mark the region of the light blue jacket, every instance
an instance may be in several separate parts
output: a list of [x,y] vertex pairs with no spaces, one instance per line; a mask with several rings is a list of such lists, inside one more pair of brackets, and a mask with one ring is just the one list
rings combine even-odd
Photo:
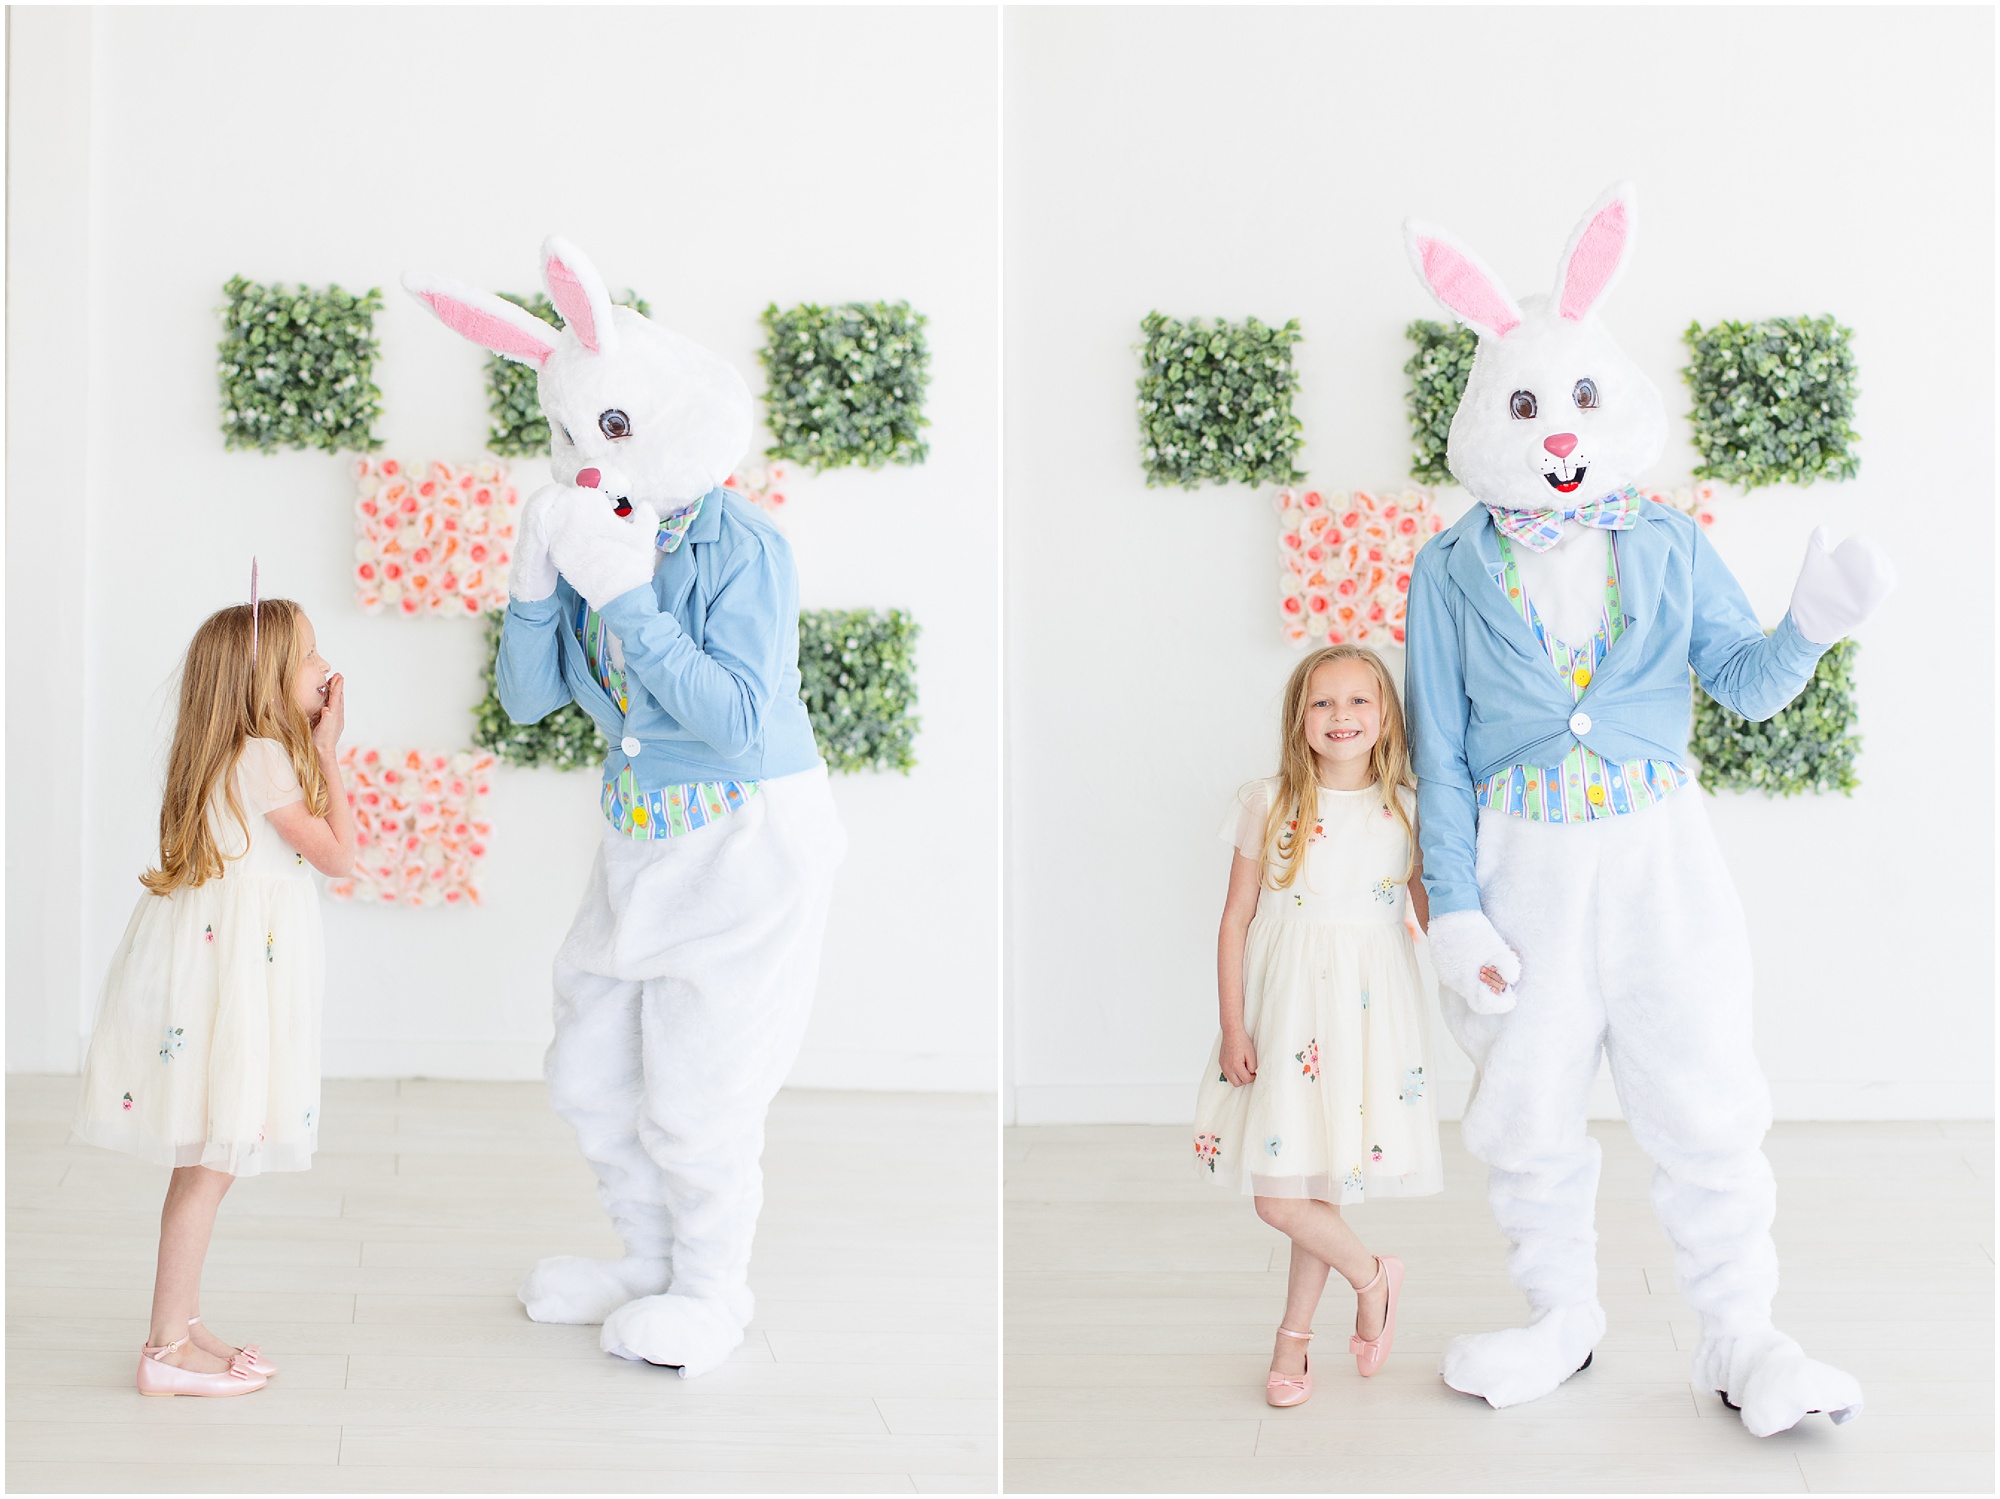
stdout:
[[505,616],[495,672],[499,701],[515,723],[535,723],[574,699],[611,742],[603,775],[611,783],[628,762],[621,741],[636,737],[641,749],[628,759],[642,792],[678,783],[771,778],[810,769],[821,761],[800,692],[797,580],[789,545],[769,522],[729,490],[712,489],[679,548],[659,558],[653,580],[610,601],[600,615],[623,649],[629,708],[624,714],[598,681],[572,625],[580,601],[567,580],[560,580],[554,596],[530,603],[511,600]]
[[1825,647],[1804,639],[1789,614],[1766,637],[1742,590],[1691,518],[1647,500],[1633,528],[1615,534],[1622,610],[1631,622],[1577,700],[1508,598],[1491,514],[1481,504],[1423,547],[1415,561],[1407,607],[1407,693],[1414,768],[1419,780],[1419,829],[1424,881],[1433,914],[1480,908],[1474,860],[1476,832],[1474,783],[1515,764],[1556,765],[1579,741],[1612,763],[1653,757],[1685,764],[1691,715],[1690,666],[1712,698],[1750,720],[1768,719],[1804,690]]

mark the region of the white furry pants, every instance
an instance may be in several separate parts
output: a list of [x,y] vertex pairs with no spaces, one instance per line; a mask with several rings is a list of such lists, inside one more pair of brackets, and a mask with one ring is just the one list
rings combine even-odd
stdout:
[[1509,1270],[1536,1312],[1596,1298],[1594,1207],[1601,1152],[1585,1130],[1588,1096],[1605,1051],[1632,1136],[1656,1164],[1652,1200],[1675,1249],[1680,1292],[1702,1318],[1704,1336],[1721,1336],[1767,1327],[1777,1283],[1774,1177],[1760,1146],[1771,1120],[1769,1092],[1752,1048],[1751,965],[1743,914],[1696,788],[1690,785],[1656,808],[1591,824],[1550,825],[1488,812],[1478,823],[1477,871],[1484,911],[1522,960],[1516,1007],[1505,1015],[1476,1015],[1450,990],[1441,994],[1447,1023],[1478,1069],[1462,1128],[1467,1150],[1490,1167],[1490,1200],[1499,1226],[1511,1242]]
[[823,768],[765,782],[745,806],[716,823],[680,838],[635,842],[607,829],[586,895],[555,965],[555,1034],[545,1062],[554,1107],[576,1130],[582,1151],[598,1174],[600,1198],[631,1256],[669,1260],[673,1294],[725,1303],[740,1323],[750,1316],[747,1270],[762,1196],[760,1161],[767,1109],[797,1055],[810,1013],[834,870],[846,848]]

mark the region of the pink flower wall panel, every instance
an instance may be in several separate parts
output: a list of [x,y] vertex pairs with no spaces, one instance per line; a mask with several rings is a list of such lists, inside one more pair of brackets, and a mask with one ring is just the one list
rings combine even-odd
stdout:
[[357,861],[353,876],[328,882],[327,894],[337,900],[410,907],[479,904],[477,874],[492,830],[483,813],[495,757],[483,752],[430,753],[349,746],[341,755],[342,774],[356,827]]
[[365,612],[470,617],[506,607],[508,571],[517,528],[520,500],[505,464],[489,458],[474,464],[406,464],[399,460],[360,458],[352,466],[357,485],[354,577],[358,604]]

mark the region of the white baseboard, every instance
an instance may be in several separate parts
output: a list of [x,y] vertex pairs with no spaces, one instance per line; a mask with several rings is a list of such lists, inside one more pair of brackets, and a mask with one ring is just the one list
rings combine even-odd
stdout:
[[[322,1075],[331,1078],[389,1078],[412,1077],[480,1081],[541,1080],[546,1041],[438,1040],[396,1038],[392,1039],[327,1039],[322,1046]],[[936,1054],[814,1049],[801,1055],[787,1081],[789,1086],[853,1091],[994,1092],[994,1066],[985,1059]]]
[[1934,1082],[1896,1081],[1892,1082],[1779,1080],[1771,1082],[1775,1119],[1791,1121],[1989,1120],[1994,1116],[1993,1088],[1990,1082],[1949,1080]]
[[[1993,1118],[1992,1085],[1975,1081],[1914,1082],[1794,1081],[1773,1082],[1774,1118],[1790,1121],[1950,1120]],[[1195,1089],[1191,1082],[1081,1085],[1017,1085],[1008,1092],[1010,1124],[1187,1124],[1192,1118]],[[1470,1090],[1470,1079],[1440,1078],[1435,1085],[1440,1119],[1461,1119]],[[1610,1077],[1601,1074],[1593,1087],[1588,1116],[1593,1119],[1623,1118]]]
[[1171,1084],[1017,1085],[1008,1090],[1008,1123],[1024,1125],[1063,1124],[1186,1124],[1192,1119],[1196,1088],[1185,1080]]
[[453,1080],[506,1081],[540,1081],[546,1041],[390,1038],[386,1039],[325,1039],[322,1043],[322,1075],[328,1078],[367,1079],[416,1077]]
[[958,1054],[885,1052],[878,1050],[838,1050],[816,1047],[801,1054],[786,1082],[790,1087],[850,1090],[968,1093],[997,1093],[997,1066],[991,1058]]

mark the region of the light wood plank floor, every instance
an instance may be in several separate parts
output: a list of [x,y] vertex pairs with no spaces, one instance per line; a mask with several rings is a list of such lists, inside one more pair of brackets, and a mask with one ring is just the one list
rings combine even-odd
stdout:
[[131,1383],[148,1309],[164,1170],[66,1139],[75,1079],[15,1076],[8,1084],[8,1490],[15,1492],[993,1492],[997,1485],[997,1194],[992,1097],[786,1090],[772,1110],[766,1200],[752,1274],[760,1305],[746,1343],[722,1370],[698,1380],[601,1354],[595,1328],[535,1325],[513,1295],[527,1267],[544,1254],[620,1252],[569,1130],[551,1112],[539,1083],[328,1082],[321,1152],[311,1172],[246,1179],[225,1200],[208,1269],[203,1316],[225,1336],[260,1343],[283,1371],[261,1392],[228,1400],[144,1400]]
[[1650,1167],[1621,1123],[1591,1125],[1605,1152],[1599,1207],[1601,1287],[1611,1326],[1591,1368],[1542,1401],[1497,1412],[1442,1385],[1437,1358],[1451,1334],[1516,1324],[1523,1316],[1485,1200],[1484,1175],[1445,1125],[1446,1192],[1352,1210],[1350,1220],[1373,1250],[1399,1253],[1409,1266],[1395,1354],[1374,1379],[1359,1379],[1345,1350],[1354,1301],[1337,1275],[1320,1310],[1316,1392],[1306,1406],[1275,1412],[1262,1399],[1273,1328],[1282,1309],[1288,1246],[1241,1198],[1195,1179],[1183,1128],[1038,1126],[1007,1131],[1005,1486],[1009,1492],[1533,1492],[1993,1491],[1993,1136],[1990,1123],[1779,1124],[1766,1145],[1779,1177],[1780,1323],[1815,1355],[1855,1372],[1866,1392],[1864,1416],[1838,1430],[1821,1417],[1761,1442],[1688,1374],[1697,1323],[1673,1287],[1671,1250],[1650,1209]]

